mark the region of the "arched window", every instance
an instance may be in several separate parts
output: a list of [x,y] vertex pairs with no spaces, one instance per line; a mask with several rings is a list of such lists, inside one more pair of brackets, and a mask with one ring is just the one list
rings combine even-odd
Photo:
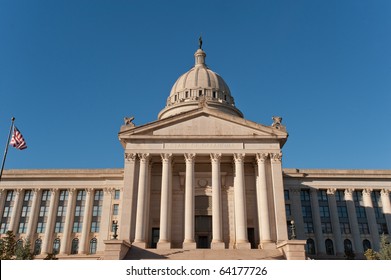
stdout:
[[369,249],[371,249],[371,244],[369,240],[365,239],[364,238],[362,245],[363,243],[363,246],[364,252]]
[[78,254],[79,240],[78,238],[74,238],[72,241],[71,254]]
[[98,239],[94,238],[90,240],[90,246],[89,253],[91,254],[95,254],[97,249],[97,240]]
[[59,253],[60,247],[60,239],[58,238],[56,238],[53,243],[53,249],[52,253],[55,255]]
[[345,254],[349,254],[353,252],[352,243],[349,239],[345,239],[344,242],[344,250]]
[[313,239],[309,238],[308,240],[307,238],[306,249],[306,253],[311,255],[315,255],[316,254],[315,251],[315,243]]
[[334,255],[333,241],[330,239],[326,239],[325,244],[326,250],[326,254],[329,255]]
[[42,241],[39,237],[38,239],[36,239],[34,246],[34,255],[39,255],[41,253]]

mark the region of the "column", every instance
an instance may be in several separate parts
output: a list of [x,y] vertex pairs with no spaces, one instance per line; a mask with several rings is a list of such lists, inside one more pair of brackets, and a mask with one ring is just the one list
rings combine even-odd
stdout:
[[33,242],[32,239],[34,235],[34,231],[36,224],[36,223],[38,216],[38,208],[41,191],[40,189],[32,189],[33,195],[31,207],[30,214],[28,222],[26,234],[26,238]]
[[184,231],[185,237],[184,235],[183,249],[196,249],[195,234],[194,235],[195,221],[195,215],[194,211],[195,207],[194,186],[194,170],[195,158],[196,154],[192,153],[184,153],[186,164],[186,168],[185,191],[185,220]]
[[304,223],[302,211],[300,193],[301,195],[301,190],[299,186],[296,187],[298,188],[291,188],[289,191],[291,203],[291,209],[293,218],[295,223],[297,239],[302,240],[306,240],[307,238],[304,229]]
[[334,188],[329,188],[331,189],[327,189],[328,201],[332,226],[333,232],[336,251],[336,255],[340,256],[344,256],[344,246],[342,238],[339,219],[338,215],[337,206],[335,195],[336,189]]
[[286,217],[285,207],[284,190],[282,174],[282,168],[281,164],[282,158],[282,152],[274,153],[270,154],[271,162],[271,167],[272,177],[274,206],[275,216],[276,231],[277,237],[277,242],[282,241],[288,240],[287,224]]
[[73,218],[74,211],[74,207],[76,196],[76,189],[69,189],[68,191],[68,195],[67,208],[66,217],[64,225],[63,237],[61,241],[60,250],[60,254],[67,254],[69,251],[68,245],[70,241],[71,234],[72,228],[72,224],[74,217]]
[[138,186],[137,209],[136,219],[135,238],[134,245],[139,247],[146,248],[146,231],[145,226],[146,222],[147,204],[148,189],[147,184],[148,166],[150,157],[148,153],[140,154],[139,153],[140,163],[139,182]]
[[381,199],[383,212],[385,216],[386,221],[389,234],[390,232],[391,234],[391,206],[389,192],[391,192],[387,189],[382,189],[381,192]]
[[215,154],[210,154],[212,166],[212,238],[211,249],[225,249],[225,245],[223,241],[222,222],[222,208],[221,181],[220,162],[221,158],[221,154],[213,153]]
[[162,182],[161,189],[160,222],[159,240],[157,246],[158,249],[170,249],[171,247],[170,224],[169,221],[170,221],[170,217],[171,193],[172,190],[170,182],[170,175],[172,154],[161,154],[162,162]]
[[234,194],[235,221],[236,235],[236,248],[241,249],[251,249],[251,244],[248,242],[247,229],[246,200],[245,186],[244,167],[244,160],[245,154],[234,154],[235,168]]
[[363,254],[363,247],[361,239],[359,230],[358,223],[355,206],[354,203],[353,195],[354,189],[346,189],[344,193],[345,195],[345,199],[347,207],[350,227],[353,239],[354,249],[353,247],[354,252],[361,254]]
[[7,190],[3,189],[0,189],[0,220],[3,216],[3,214],[5,202],[7,194]]
[[112,203],[112,199],[114,191],[114,188],[108,188],[104,189],[104,194],[102,206],[102,209],[100,225],[99,237],[97,247],[97,252],[101,252],[105,250],[105,245],[103,241],[106,240],[110,239],[111,226],[112,208],[111,209]]
[[135,223],[137,206],[136,204],[137,200],[137,181],[136,166],[137,154],[133,153],[125,153],[124,178],[124,185],[121,202],[122,206],[127,206],[125,207],[121,207],[120,219],[119,224],[119,239],[128,241],[133,242],[134,238]]
[[265,163],[269,157],[269,153],[262,153],[260,154],[256,154],[257,165],[258,169],[257,188],[257,209],[258,219],[260,238],[260,242],[259,247],[265,249],[269,243],[272,243],[271,237],[270,226],[269,209],[267,188],[266,169]]
[[89,243],[89,237],[92,212],[92,208],[94,193],[92,189],[86,189],[86,199],[83,216],[83,221],[82,230],[79,248],[79,254],[87,254],[89,251],[88,247]]
[[23,202],[23,198],[24,190],[20,189],[15,190],[15,192],[16,192],[14,201],[13,206],[9,228],[8,230],[12,230],[15,235],[17,232],[19,219],[20,217],[21,207]]
[[372,244],[375,251],[379,251],[380,247],[380,238],[377,225],[375,213],[373,207],[373,205],[371,195],[372,190],[368,189],[364,189],[362,193],[363,197],[363,201],[368,222],[371,238],[372,236]]
[[59,191],[56,189],[52,189],[50,198],[48,214],[46,222],[46,224],[44,236],[42,243],[42,248],[41,253],[42,255],[46,255],[51,252],[49,250],[51,244],[53,231],[57,209],[56,209]]
[[319,210],[319,205],[317,193],[317,189],[312,189],[310,190],[311,202],[311,207],[314,225],[314,229],[315,233],[316,241],[318,255],[322,255],[326,254],[325,241],[323,233],[321,224],[321,220]]

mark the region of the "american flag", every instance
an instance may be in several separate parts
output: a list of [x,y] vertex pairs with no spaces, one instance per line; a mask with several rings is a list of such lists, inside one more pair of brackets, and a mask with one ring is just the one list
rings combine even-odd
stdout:
[[11,141],[10,140],[10,145],[11,145],[16,148],[20,150],[26,149],[27,147],[26,143],[22,135],[18,129],[14,126],[14,130]]

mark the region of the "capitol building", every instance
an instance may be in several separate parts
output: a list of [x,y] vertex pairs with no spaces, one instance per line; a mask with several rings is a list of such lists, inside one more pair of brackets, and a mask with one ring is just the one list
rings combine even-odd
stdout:
[[42,259],[53,253],[60,259],[288,259],[343,259],[350,257],[364,259],[364,253],[369,247],[379,251],[380,236],[391,232],[391,170],[346,170],[284,169],[282,163],[284,146],[288,137],[288,131],[281,117],[271,116],[271,124],[265,125],[245,119],[241,110],[235,106],[234,97],[224,79],[206,65],[206,54],[201,45],[194,55],[195,66],[179,77],[173,86],[166,103],[155,121],[138,126],[133,123],[133,117],[126,118],[119,128],[118,138],[124,152],[122,169],[95,169],[5,170],[0,185],[0,233],[3,238],[8,230],[13,231],[20,243],[29,238],[36,259]]

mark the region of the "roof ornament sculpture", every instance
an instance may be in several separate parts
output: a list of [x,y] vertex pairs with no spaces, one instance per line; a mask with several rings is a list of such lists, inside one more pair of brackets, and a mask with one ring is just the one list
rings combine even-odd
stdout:
[[203,50],[202,49],[202,42],[203,44],[202,39],[202,35],[200,35],[199,40],[199,49]]

